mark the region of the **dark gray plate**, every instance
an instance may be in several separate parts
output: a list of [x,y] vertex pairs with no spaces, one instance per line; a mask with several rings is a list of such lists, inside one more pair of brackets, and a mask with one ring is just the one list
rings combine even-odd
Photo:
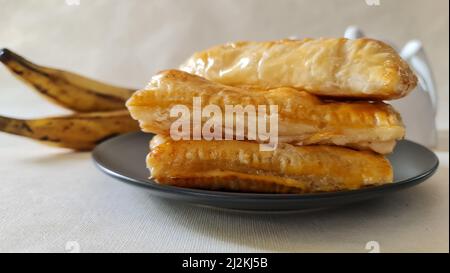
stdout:
[[97,146],[93,152],[93,158],[100,169],[119,180],[149,189],[154,195],[205,206],[227,209],[253,211],[282,211],[327,208],[349,203],[365,200],[383,195],[413,186],[429,178],[437,169],[439,162],[435,154],[426,148],[413,142],[405,140],[399,142],[394,152],[389,157],[394,169],[395,176],[394,183],[380,186],[354,190],[328,193],[300,194],[274,194],[240,193],[213,191],[183,188],[157,184],[153,181],[148,179],[149,173],[145,165],[145,158],[148,152],[149,141],[153,135],[141,133],[130,133],[110,139]]

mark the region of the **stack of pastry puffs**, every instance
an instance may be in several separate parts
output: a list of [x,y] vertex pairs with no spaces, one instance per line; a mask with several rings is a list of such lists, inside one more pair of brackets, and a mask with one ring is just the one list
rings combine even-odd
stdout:
[[[286,40],[270,42],[238,42],[219,46],[194,54],[177,70],[164,71],[154,76],[148,86],[136,92],[126,103],[133,118],[138,120],[143,131],[156,134],[151,143],[147,163],[152,178],[157,182],[176,186],[229,191],[276,193],[305,193],[347,190],[389,183],[393,181],[393,169],[384,155],[393,151],[396,141],[404,137],[405,129],[398,113],[383,100],[397,99],[406,95],[417,85],[417,77],[392,47],[375,39],[322,39]],[[170,127],[176,118],[170,115],[170,109],[176,105],[192,105],[193,97],[201,97],[204,105],[213,104],[223,109],[228,105],[276,105],[278,109],[278,147],[273,151],[261,151],[257,141],[219,140],[173,140],[170,136]]]

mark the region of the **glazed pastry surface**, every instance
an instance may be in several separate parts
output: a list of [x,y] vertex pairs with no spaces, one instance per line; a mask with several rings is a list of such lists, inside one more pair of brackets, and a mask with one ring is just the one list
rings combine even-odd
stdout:
[[276,150],[271,152],[261,152],[257,143],[241,141],[174,141],[166,137],[156,136],[151,145],[152,149],[147,158],[147,165],[151,173],[151,177],[159,183],[183,187],[217,190],[248,192],[275,193],[302,193],[323,192],[358,189],[365,187],[384,184],[393,182],[393,175],[391,165],[385,157],[371,152],[363,152],[341,147],[321,145],[305,146],[298,147],[288,144],[280,144]]
[[[156,75],[145,89],[135,92],[127,102],[127,106],[133,118],[138,120],[143,131],[158,134],[169,135],[171,124],[179,118],[170,116],[170,111],[174,105],[185,105],[192,111],[193,97],[201,97],[202,106],[213,104],[218,106],[224,114],[226,105],[256,106],[261,105],[276,105],[278,109],[278,141],[298,145],[321,144],[343,146],[364,150],[371,150],[384,154],[391,152],[397,140],[403,138],[405,131],[399,114],[390,106],[381,102],[363,102],[359,101],[341,102],[324,100],[308,93],[291,88],[279,88],[270,90],[241,88],[222,85],[185,72],[174,70],[167,70]],[[193,122],[193,114],[186,122],[196,126]],[[223,121],[223,132],[234,128],[225,128],[226,124]],[[245,132],[253,130],[245,123]],[[202,124],[208,119],[203,117]]]
[[417,78],[408,65],[393,48],[383,42],[367,38],[352,40],[341,38],[323,38],[319,39],[285,40],[266,42],[236,42],[218,46],[196,53],[180,66],[181,70],[201,76],[213,81],[234,86],[258,86],[268,89],[283,87],[291,87],[301,90],[305,90],[313,94],[325,96],[355,98],[375,100],[386,100],[399,98],[408,94],[417,85]]

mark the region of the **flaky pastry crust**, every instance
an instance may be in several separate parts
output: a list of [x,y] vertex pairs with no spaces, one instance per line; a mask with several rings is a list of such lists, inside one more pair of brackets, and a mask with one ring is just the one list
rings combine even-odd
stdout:
[[152,149],[147,158],[147,165],[151,173],[151,177],[159,183],[183,187],[216,190],[247,192],[278,193],[304,193],[336,191],[357,189],[365,187],[390,183],[393,179],[392,167],[386,157],[370,152],[363,152],[341,147],[321,145],[305,146],[298,147],[288,144],[280,144],[276,150],[271,152],[263,152],[259,150],[259,145],[255,143],[240,141],[174,141],[166,137],[156,136],[157,140],[152,141]]
[[353,40],[342,38],[323,38],[319,39],[285,40],[266,42],[238,42],[221,45],[196,53],[180,66],[181,70],[201,76],[213,81],[234,86],[257,86],[267,89],[283,87],[293,87],[301,90],[305,90],[315,95],[376,100],[386,100],[399,98],[408,94],[417,85],[417,78],[409,66],[392,47],[380,41],[365,38]]
[[[278,134],[279,142],[289,143],[297,145],[325,144],[343,146],[364,150],[368,149],[384,154],[391,152],[395,145],[396,140],[403,138],[405,131],[399,114],[390,106],[381,102],[363,102],[359,101],[341,102],[324,100],[308,93],[291,88],[279,88],[270,90],[241,88],[222,85],[185,72],[174,70],[168,70],[157,74],[146,88],[135,93],[127,102],[127,106],[133,118],[138,120],[143,131],[158,134],[169,135],[171,125],[178,117],[170,117],[170,111],[174,105],[184,105],[192,109],[193,97],[200,97],[204,106],[211,104],[217,105],[225,114],[225,105],[255,105],[278,105]],[[203,117],[203,123],[208,118]]]

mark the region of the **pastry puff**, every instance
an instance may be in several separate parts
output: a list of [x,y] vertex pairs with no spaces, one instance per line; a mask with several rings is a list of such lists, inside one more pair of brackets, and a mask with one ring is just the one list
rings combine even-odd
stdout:
[[[174,70],[168,70],[160,73],[153,77],[150,83],[145,89],[135,92],[127,102],[127,106],[133,118],[138,120],[143,131],[158,134],[169,135],[171,124],[176,121],[177,117],[170,117],[170,111],[174,105],[184,105],[192,109],[193,97],[200,97],[203,107],[210,104],[217,105],[225,113],[225,105],[276,105],[278,109],[278,142],[300,145],[323,144],[345,146],[363,150],[368,149],[384,154],[392,151],[397,139],[403,138],[405,131],[399,115],[391,106],[381,102],[339,102],[322,100],[306,92],[290,88],[281,88],[270,90],[262,90],[225,86],[185,72]],[[249,129],[246,122],[246,131]],[[231,128],[224,128],[224,131]]]
[[196,53],[182,65],[180,69],[206,78],[212,81],[234,86],[258,86],[268,89],[283,87],[293,87],[297,89],[304,90],[316,95],[335,97],[355,98],[375,100],[386,100],[399,98],[408,94],[417,85],[417,78],[408,65],[397,53],[392,47],[380,41],[369,39],[322,38],[320,39],[286,40],[267,42],[236,42],[218,46]]
[[389,183],[393,182],[393,172],[389,161],[383,156],[367,151],[363,152],[341,147],[320,145],[298,147],[288,144],[280,144],[275,151],[267,152],[260,151],[257,143],[231,140],[227,141],[174,141],[166,137],[156,136],[151,143],[151,151],[147,158],[147,165],[151,173],[151,177],[159,183],[182,187],[244,192],[279,193],[305,193],[349,190]]

